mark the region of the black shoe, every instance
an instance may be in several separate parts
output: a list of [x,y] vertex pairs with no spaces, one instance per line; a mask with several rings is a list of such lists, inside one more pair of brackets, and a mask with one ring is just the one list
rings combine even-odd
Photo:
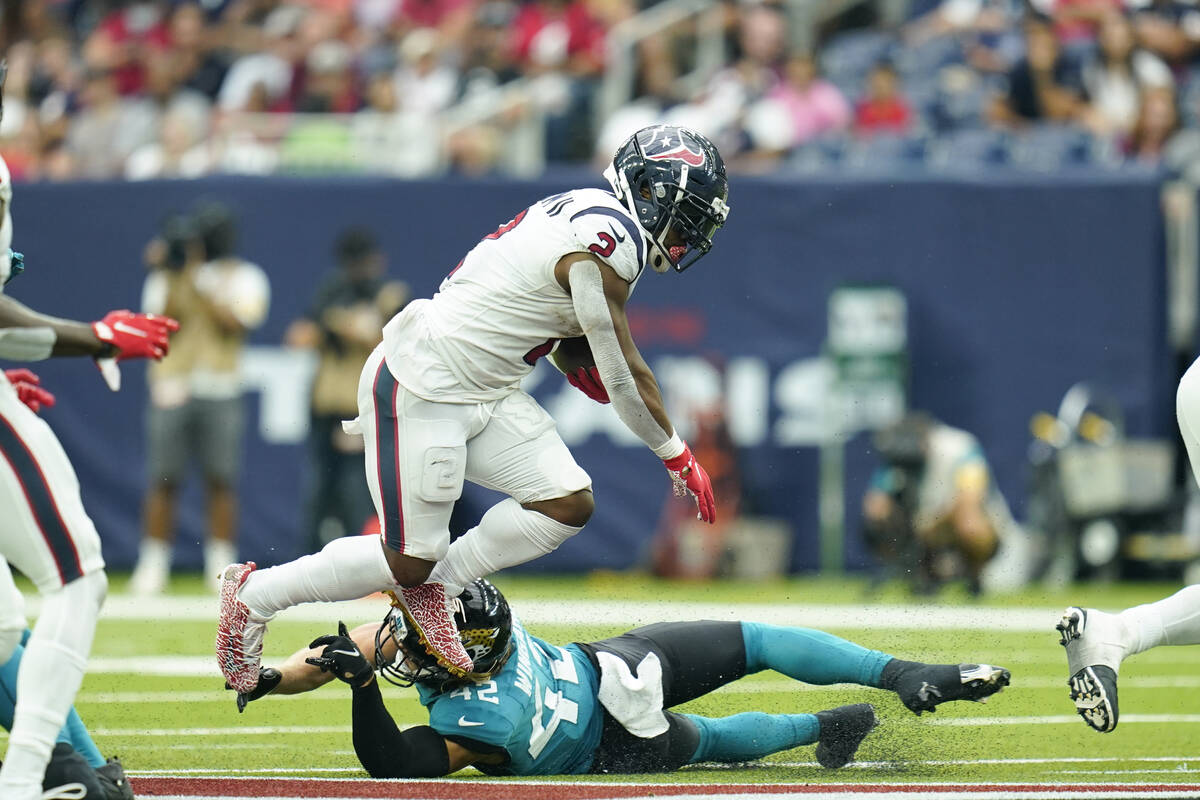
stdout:
[[81,800],[107,800],[96,771],[85,759],[68,744],[61,742],[55,745],[44,775],[43,788],[46,793],[43,797],[79,798]]
[[1102,665],[1094,665],[1080,670],[1068,681],[1070,688],[1070,697],[1074,703],[1079,714],[1089,726],[1101,733],[1111,732],[1117,725],[1119,716],[1117,690],[1117,675],[1110,667]]
[[[251,692],[237,694],[236,701],[238,712],[242,714],[249,702],[259,699],[274,690],[281,683],[282,675],[278,670],[270,667],[260,667],[258,683]],[[232,686],[227,681],[225,685],[226,690],[231,690]]]
[[861,742],[879,723],[872,705],[864,703],[844,706],[816,714],[820,727],[820,734],[815,753],[818,762],[825,768],[834,769],[845,766],[852,760]]
[[108,759],[107,763],[95,770],[105,794],[105,800],[136,800],[120,760],[114,757]]
[[894,680],[894,689],[906,707],[918,715],[925,711],[932,712],[942,703],[959,700],[985,702],[986,698],[998,692],[1010,683],[1010,672],[1003,668],[982,664],[936,665],[913,663]]

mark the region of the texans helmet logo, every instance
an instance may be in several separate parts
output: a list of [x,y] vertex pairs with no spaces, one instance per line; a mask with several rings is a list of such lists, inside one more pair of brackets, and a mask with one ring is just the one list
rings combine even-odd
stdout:
[[682,139],[678,132],[663,128],[652,130],[650,140],[641,143],[643,152],[647,159],[656,161],[679,160],[693,167],[702,167],[706,161],[703,151],[692,150]]

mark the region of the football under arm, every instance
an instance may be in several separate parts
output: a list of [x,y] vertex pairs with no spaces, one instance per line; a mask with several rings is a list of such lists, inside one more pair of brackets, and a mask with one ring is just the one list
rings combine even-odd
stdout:
[[682,449],[666,412],[657,382],[633,341],[624,309],[629,287],[611,268],[587,256],[582,256],[568,265],[568,283],[574,309],[587,339],[605,388],[620,420],[662,459],[677,456]]
[[54,356],[66,356],[81,355],[102,356],[109,350],[109,346],[98,339],[89,324],[47,316],[32,310],[7,295],[0,295],[0,358],[24,361],[42,360]]

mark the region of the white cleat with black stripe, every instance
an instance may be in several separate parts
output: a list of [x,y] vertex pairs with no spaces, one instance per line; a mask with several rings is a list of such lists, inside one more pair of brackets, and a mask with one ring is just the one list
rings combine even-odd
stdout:
[[1117,673],[1123,653],[1116,621],[1113,616],[1090,609],[1069,607],[1055,628],[1060,635],[1060,642],[1067,650],[1070,677],[1068,681],[1070,696],[1079,714],[1090,727],[1101,733],[1111,732],[1118,725],[1119,711],[1118,706]]

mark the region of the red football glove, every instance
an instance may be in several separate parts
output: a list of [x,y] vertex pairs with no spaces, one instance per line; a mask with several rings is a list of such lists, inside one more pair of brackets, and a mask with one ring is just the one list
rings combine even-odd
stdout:
[[19,400],[36,413],[43,407],[53,407],[56,401],[54,395],[40,386],[40,378],[30,370],[21,368],[4,371],[5,376],[16,391]]
[[118,361],[139,358],[151,358],[158,360],[165,356],[169,348],[169,334],[179,329],[178,321],[168,317],[152,314],[135,313],[128,310],[111,311],[101,320],[92,324],[93,332],[100,341],[110,344],[115,350],[113,356]]
[[595,401],[602,404],[609,404],[611,401],[598,372],[598,368],[594,366],[586,367],[581,366],[566,376],[568,382],[573,386]]
[[685,442],[683,452],[677,457],[663,461],[672,479],[676,496],[684,497],[690,492],[696,499],[698,510],[698,518],[711,524],[715,521],[715,502],[711,482],[706,472],[696,461]]

